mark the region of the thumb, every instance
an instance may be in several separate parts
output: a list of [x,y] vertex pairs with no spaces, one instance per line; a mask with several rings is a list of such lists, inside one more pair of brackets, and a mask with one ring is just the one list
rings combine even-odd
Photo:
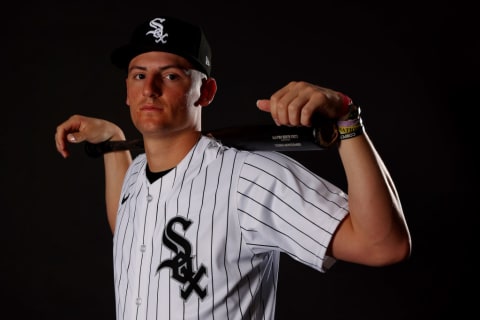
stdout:
[[259,109],[266,112],[270,112],[270,100],[266,99],[261,99],[257,100],[256,104]]
[[71,133],[67,134],[67,140],[71,143],[79,143],[85,141],[85,137],[80,133],[76,132],[77,133]]
[[[271,107],[270,100],[268,99],[258,99],[256,103],[257,107],[262,111],[271,113]],[[280,124],[276,118],[272,115],[272,118],[274,122],[275,122],[277,126],[280,126]]]

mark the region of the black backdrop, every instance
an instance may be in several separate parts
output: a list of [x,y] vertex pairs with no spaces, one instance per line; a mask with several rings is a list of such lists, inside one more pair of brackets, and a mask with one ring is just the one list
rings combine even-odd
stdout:
[[[124,102],[124,85],[121,73],[109,64],[110,49],[124,42],[132,27],[147,16],[162,14],[177,15],[204,25],[213,49],[213,75],[218,81],[219,91],[212,105],[204,109],[203,129],[248,124],[270,123],[270,119],[255,108],[255,99],[267,97],[290,80],[305,80],[346,92],[362,106],[366,127],[396,181],[413,237],[413,255],[407,262],[384,268],[371,268],[340,262],[328,273],[321,274],[284,257],[281,263],[277,310],[277,319],[431,319],[475,311],[474,241],[478,223],[476,137],[479,82],[479,39],[476,11],[460,1],[296,1],[291,3],[251,1],[176,1],[116,1],[17,1],[2,9],[2,143],[2,198],[7,207],[2,210],[2,310],[9,319],[114,319],[114,311],[111,236],[104,213],[102,160],[87,159],[80,146],[72,149],[73,156],[65,161],[54,149],[55,126],[74,113],[105,117],[122,125],[130,138],[135,136]],[[291,154],[331,181],[343,186],[344,181],[335,151],[297,153]]]

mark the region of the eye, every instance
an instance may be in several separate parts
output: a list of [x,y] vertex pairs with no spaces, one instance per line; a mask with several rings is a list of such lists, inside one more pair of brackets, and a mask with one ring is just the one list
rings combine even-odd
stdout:
[[145,75],[140,73],[139,74],[135,74],[134,73],[133,78],[139,80],[145,79]]
[[169,74],[165,74],[164,77],[166,79],[172,81],[177,79],[180,77],[177,74],[173,73],[167,73]]

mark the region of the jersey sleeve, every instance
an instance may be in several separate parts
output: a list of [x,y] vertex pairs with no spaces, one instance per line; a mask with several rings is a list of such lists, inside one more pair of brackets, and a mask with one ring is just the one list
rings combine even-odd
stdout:
[[271,250],[276,250],[287,254],[296,260],[322,272],[331,267],[336,260],[326,255],[326,251],[336,229],[348,213],[348,196],[339,188],[316,174],[297,161],[283,154],[274,152],[256,152],[250,154],[246,159],[240,173],[237,197],[239,220],[245,240],[253,252],[259,253]]

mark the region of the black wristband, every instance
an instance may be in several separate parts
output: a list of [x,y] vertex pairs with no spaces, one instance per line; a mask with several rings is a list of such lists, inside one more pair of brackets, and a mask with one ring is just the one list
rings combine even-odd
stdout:
[[112,141],[108,140],[100,143],[94,144],[89,142],[85,142],[85,151],[88,156],[94,158],[98,158],[106,153],[118,151],[133,150],[139,150],[143,149],[144,145],[142,139],[136,139],[138,140],[122,141]]
[[356,137],[357,136],[359,136],[363,134],[363,125],[359,125],[356,130],[351,132],[340,134],[339,137],[340,140],[344,140]]

